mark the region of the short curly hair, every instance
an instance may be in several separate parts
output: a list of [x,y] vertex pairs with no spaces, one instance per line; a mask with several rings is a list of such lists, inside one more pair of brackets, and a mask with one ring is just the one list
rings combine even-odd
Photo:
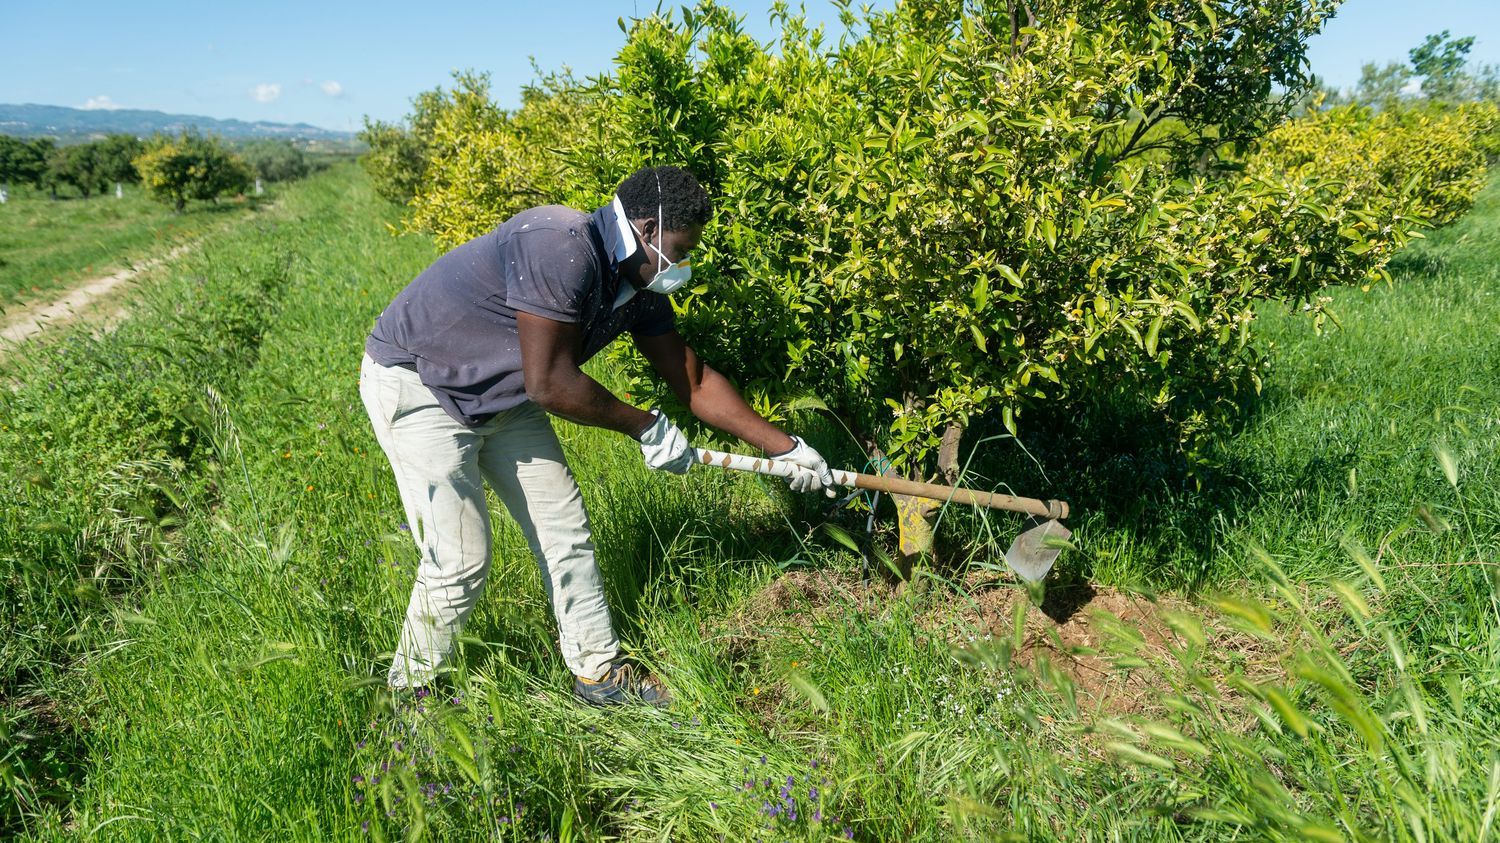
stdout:
[[712,214],[712,207],[707,192],[689,171],[676,166],[643,167],[624,180],[618,187],[616,192],[629,219],[655,218],[660,207],[664,226],[667,230],[680,231],[696,225],[706,225]]

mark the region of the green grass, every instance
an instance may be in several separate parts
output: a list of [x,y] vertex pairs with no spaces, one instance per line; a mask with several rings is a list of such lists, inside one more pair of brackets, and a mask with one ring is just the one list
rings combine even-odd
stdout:
[[44,192],[17,185],[10,194],[10,201],[0,207],[0,309],[39,299],[79,281],[104,276],[188,242],[217,223],[236,221],[270,197],[210,204],[194,203],[182,214],[174,214],[169,206],[150,200],[139,186],[127,185],[120,200],[111,193],[86,199],[68,194],[54,201]]
[[[760,590],[790,567],[853,575],[859,560],[817,526],[824,513],[760,479],[697,470],[683,479],[646,472],[632,443],[601,431],[558,425],[590,510],[614,612],[629,649],[662,672],[679,700],[670,712],[587,710],[573,704],[535,568],[514,525],[496,517],[497,551],[487,595],[471,621],[453,706],[397,732],[380,689],[415,567],[394,486],[355,392],[361,339],[380,307],[436,254],[426,242],[386,234],[395,212],[378,204],[361,174],[344,165],[287,191],[275,212],[220,237],[155,287],[131,321],[103,340],[65,332],[17,363],[20,388],[0,399],[0,571],[12,613],[0,666],[6,741],[0,823],[23,837],[363,839],[826,839],[899,840],[1006,839],[1479,839],[1494,835],[1500,780],[1496,549],[1500,542],[1500,278],[1500,190],[1492,184],[1473,215],[1404,255],[1393,287],[1338,293],[1343,329],[1316,337],[1296,315],[1262,314],[1280,363],[1203,491],[1190,491],[1172,464],[1098,412],[1059,435],[1028,438],[1033,464],[1000,438],[979,445],[976,480],[1075,500],[1078,551],[1063,555],[1052,594],[1090,582],[1196,595],[1200,608],[1164,616],[1183,632],[1172,646],[1144,646],[1127,625],[1105,625],[1096,646],[1115,667],[1148,682],[1154,704],[1125,713],[1102,712],[1063,670],[1013,668],[1009,617],[955,651],[932,628],[965,617],[963,579],[996,564],[1005,538],[971,513],[951,512],[941,564],[912,587],[867,606],[829,592],[808,612],[768,605]],[[766,817],[789,781],[798,816]]]

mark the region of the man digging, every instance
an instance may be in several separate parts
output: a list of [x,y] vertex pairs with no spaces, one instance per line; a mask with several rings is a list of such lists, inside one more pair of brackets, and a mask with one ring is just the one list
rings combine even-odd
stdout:
[[671,696],[657,679],[621,660],[581,494],[551,426],[548,413],[635,438],[648,467],[681,474],[693,464],[694,454],[682,432],[659,410],[646,411],[622,402],[579,367],[624,331],[695,417],[777,458],[807,468],[790,481],[794,490],[833,493],[831,472],[822,457],[801,439],[783,432],[753,411],[726,378],[702,362],[676,331],[669,295],[690,279],[689,257],[712,213],[708,195],[690,173],[677,167],[642,168],[620,184],[613,201],[590,214],[555,205],[521,211],[491,231],[445,253],[398,294],[380,316],[366,341],[359,388],[378,441],[390,461],[414,539],[422,553],[388,685],[422,695],[451,656],[454,639],[483,593],[491,561],[491,532],[483,485],[487,481],[525,534],[556,616],[563,659],[575,676],[574,694],[593,705],[639,702],[665,706]]

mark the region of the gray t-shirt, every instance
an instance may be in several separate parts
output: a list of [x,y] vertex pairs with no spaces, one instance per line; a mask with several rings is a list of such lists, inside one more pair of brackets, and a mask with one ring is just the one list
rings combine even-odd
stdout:
[[411,365],[451,417],[470,428],[483,424],[498,413],[527,402],[516,318],[517,310],[580,327],[583,360],[587,360],[626,330],[644,336],[660,335],[674,329],[674,314],[667,296],[644,291],[631,294],[619,272],[619,261],[636,250],[632,233],[616,201],[589,215],[563,206],[545,206],[520,212],[491,231],[448,251],[400,292],[378,318],[364,346],[373,361],[386,366]]

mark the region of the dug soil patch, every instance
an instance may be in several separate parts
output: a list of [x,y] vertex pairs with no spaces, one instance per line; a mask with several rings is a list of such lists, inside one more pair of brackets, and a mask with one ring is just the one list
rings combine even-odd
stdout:
[[1168,683],[1161,673],[1148,665],[1169,661],[1188,644],[1168,621],[1176,611],[1202,618],[1206,640],[1199,667],[1267,675],[1279,672],[1278,653],[1266,652],[1260,642],[1214,623],[1204,610],[1177,598],[1147,595],[1083,583],[1050,585],[1040,606],[1034,605],[1023,587],[988,572],[975,572],[957,589],[934,584],[894,586],[875,577],[867,581],[852,573],[825,571],[787,572],[750,599],[727,622],[731,648],[742,654],[766,641],[778,630],[798,629],[816,636],[818,629],[850,611],[881,618],[899,602],[909,603],[919,633],[951,644],[962,655],[1022,668],[1054,686],[1069,686],[1081,712],[1088,716],[1152,711]]

